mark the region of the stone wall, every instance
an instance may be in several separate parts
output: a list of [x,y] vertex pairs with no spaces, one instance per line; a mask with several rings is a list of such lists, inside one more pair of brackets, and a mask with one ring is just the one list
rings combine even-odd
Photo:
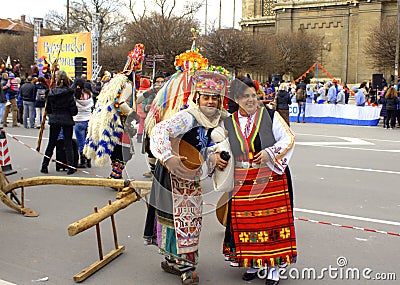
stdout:
[[262,16],[263,0],[242,0],[242,20],[240,24],[243,30],[255,33],[290,33],[302,30],[307,33],[321,37],[323,47],[317,57],[330,73],[343,82],[357,83],[371,79],[373,73],[384,73],[387,79],[395,70],[375,70],[369,63],[368,57],[364,52],[365,46],[371,44],[367,39],[370,28],[379,23],[384,19],[390,17],[397,17],[397,1],[373,0],[369,2],[365,0],[349,0],[345,1],[331,0],[277,0],[274,7],[275,16]]

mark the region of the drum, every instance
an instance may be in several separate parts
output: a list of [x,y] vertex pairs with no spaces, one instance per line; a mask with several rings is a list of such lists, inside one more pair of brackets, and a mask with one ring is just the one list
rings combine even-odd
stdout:
[[186,157],[187,159],[182,161],[182,164],[186,167],[191,170],[195,170],[201,168],[202,165],[204,161],[204,159],[200,152],[192,145],[189,143],[179,138],[170,138],[173,155]]

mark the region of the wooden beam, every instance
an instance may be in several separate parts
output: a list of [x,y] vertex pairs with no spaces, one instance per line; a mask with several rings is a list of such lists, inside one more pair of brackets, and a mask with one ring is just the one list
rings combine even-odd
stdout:
[[81,282],[83,281],[96,272],[109,263],[117,257],[122,254],[125,249],[125,247],[123,246],[119,246],[119,248],[111,251],[101,260],[99,260],[94,263],[88,267],[84,269],[75,275],[74,274],[73,280],[76,282]]
[[99,186],[121,188],[121,190],[124,186],[124,180],[116,179],[97,178],[99,179],[91,178],[70,177],[50,176],[42,176],[38,177],[34,177],[15,181],[8,184],[3,187],[3,192],[7,193],[14,189],[19,188],[23,185],[24,187],[44,185],[50,185],[54,184],[65,185],[90,186]]
[[[94,178],[69,177],[51,176],[41,176],[39,177],[33,177],[15,181],[3,186],[3,192],[7,194],[9,192],[22,186],[27,187],[31,186],[48,185],[56,184],[60,185],[64,185],[71,186],[69,185],[84,186],[98,186],[103,187],[124,188],[125,181],[121,179]],[[152,181],[130,181],[129,185],[135,189],[150,189]]]
[[141,196],[135,193],[132,193],[116,201],[102,208],[96,213],[94,213],[78,221],[73,223],[68,226],[68,232],[69,236],[73,236],[88,229],[114,214],[120,210],[141,199]]

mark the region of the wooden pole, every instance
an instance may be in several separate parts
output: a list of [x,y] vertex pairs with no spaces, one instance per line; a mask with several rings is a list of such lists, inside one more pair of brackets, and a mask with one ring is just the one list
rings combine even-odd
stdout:
[[[96,226],[96,232],[98,247],[99,255],[99,259],[102,260],[103,260],[103,254],[101,238],[100,225],[98,222],[95,226]],[[96,206],[94,209],[95,214],[96,213],[98,213],[98,210]]]
[[236,7],[236,0],[233,0],[233,18],[232,29],[236,28],[235,27],[235,21]]
[[[21,189],[21,207],[24,208],[24,187],[22,184]],[[23,177],[21,177],[21,180],[23,180]]]
[[[113,235],[114,241],[115,249],[118,249],[118,240],[117,236],[116,225],[114,215],[111,215],[111,219]],[[113,204],[112,203],[110,199],[109,201],[109,205]]]
[[222,0],[220,0],[219,3],[219,30],[221,30],[221,26],[222,20],[221,21],[222,7]]
[[207,30],[208,14],[208,2],[209,1],[205,0],[205,19],[204,30],[204,34],[207,35]]

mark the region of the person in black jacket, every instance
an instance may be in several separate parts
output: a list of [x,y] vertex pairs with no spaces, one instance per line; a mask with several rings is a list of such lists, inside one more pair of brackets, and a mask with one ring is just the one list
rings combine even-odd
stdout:
[[35,85],[35,93],[36,99],[35,103],[36,117],[36,128],[40,128],[42,121],[44,110],[45,104],[49,91],[49,86],[48,86],[44,77],[40,76],[41,77],[38,77],[34,85]]
[[276,107],[276,111],[278,111],[278,112],[288,125],[290,126],[289,111],[289,106],[292,102],[290,96],[290,95],[287,91],[287,84],[285,83],[281,83],[279,87],[279,90],[276,97],[275,98],[276,102],[275,103]]
[[[32,85],[32,77],[28,76],[25,82],[20,88],[20,92],[23,102],[23,124],[24,128],[34,128],[35,110],[35,87],[33,83]],[[28,116],[29,118],[29,126],[28,123]]]
[[390,87],[387,91],[385,95],[386,103],[387,116],[386,125],[387,129],[393,129],[395,126],[396,120],[396,116],[397,108],[399,103],[397,91],[394,87]]
[[[65,71],[60,70],[56,77],[56,87],[50,91],[47,98],[46,109],[49,119],[50,130],[49,133],[49,139],[43,160],[41,170],[42,173],[48,173],[48,166],[54,150],[61,128],[63,129],[64,141],[66,152],[66,159],[68,165],[72,166],[74,158],[72,144],[72,138],[74,122],[73,118],[78,112],[73,94],[75,93],[73,91],[70,87],[70,81]],[[66,174],[70,175],[76,172],[75,167],[70,167]]]

